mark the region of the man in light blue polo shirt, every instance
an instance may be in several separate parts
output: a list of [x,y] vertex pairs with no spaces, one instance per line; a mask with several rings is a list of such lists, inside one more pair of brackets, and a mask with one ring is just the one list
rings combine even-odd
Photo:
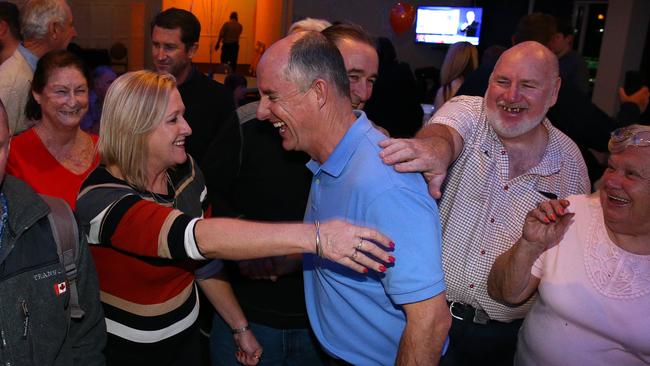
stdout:
[[[262,98],[257,112],[259,120],[268,119],[279,131],[284,149],[306,151],[312,158],[308,165],[314,174],[305,221],[317,222],[336,217],[382,230],[395,242],[394,263],[383,271],[359,274],[317,256],[306,255],[303,260],[307,309],[314,332],[327,352],[345,362],[357,365],[391,365],[438,364],[451,320],[445,301],[445,287],[440,256],[440,227],[437,206],[428,193],[426,184],[420,174],[400,174],[380,161],[378,142],[386,138],[372,126],[362,111],[351,109],[348,80],[342,58],[337,48],[320,34],[312,32],[301,32],[280,40],[265,53],[258,66],[258,85]],[[366,259],[362,251],[357,251],[348,259],[361,265]],[[319,237],[320,245],[327,245],[328,237]],[[372,244],[363,240],[358,243],[358,248]]]

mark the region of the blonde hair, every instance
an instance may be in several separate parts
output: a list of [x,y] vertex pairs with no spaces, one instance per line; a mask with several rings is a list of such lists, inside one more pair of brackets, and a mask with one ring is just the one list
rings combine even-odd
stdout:
[[148,161],[147,150],[147,138],[149,134],[163,119],[171,93],[176,87],[176,82],[174,77],[168,74],[159,74],[151,71],[143,70],[124,74],[116,79],[109,88],[103,105],[100,127],[100,136],[98,144],[99,151],[105,164],[117,166],[123,177],[128,183],[141,190],[146,190],[147,181],[146,172],[146,165]]
[[443,102],[445,102],[453,97],[451,93],[451,85],[452,81],[460,77],[464,78],[478,67],[478,54],[475,46],[468,42],[457,42],[450,46],[443,62],[440,75],[440,79],[442,91]]

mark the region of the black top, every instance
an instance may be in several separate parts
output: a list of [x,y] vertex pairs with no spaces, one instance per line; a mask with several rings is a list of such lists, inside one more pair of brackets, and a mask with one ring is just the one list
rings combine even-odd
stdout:
[[589,73],[585,61],[580,54],[574,50],[570,50],[569,52],[559,59],[559,64],[560,74],[563,80],[572,83],[577,89],[586,94],[589,92]]
[[[309,193],[312,175],[305,165],[310,156],[302,152],[285,151],[281,144],[281,138],[270,122],[253,119],[242,124],[243,145],[241,169],[233,191],[233,201],[236,212],[246,219],[266,221],[302,221]],[[302,271],[298,271],[286,276],[282,276],[275,282],[267,280],[253,280],[240,276],[237,264],[232,262],[226,262],[232,286],[241,306],[249,321],[280,329],[309,328],[305,304]]]
[[380,63],[377,80],[374,85],[372,96],[366,103],[364,110],[371,121],[387,130],[391,137],[402,138],[412,137],[422,127],[423,111],[418,101],[416,83],[409,65],[405,63],[392,62]]

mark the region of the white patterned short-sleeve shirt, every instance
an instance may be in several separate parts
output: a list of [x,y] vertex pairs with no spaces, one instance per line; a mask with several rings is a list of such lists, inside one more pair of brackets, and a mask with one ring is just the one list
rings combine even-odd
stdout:
[[450,100],[428,122],[444,124],[458,131],[464,142],[463,150],[448,172],[439,206],[443,232],[443,260],[448,300],[462,302],[487,311],[490,319],[507,322],[524,317],[534,299],[519,307],[509,307],[492,300],[487,293],[487,278],[492,265],[497,257],[511,247],[520,236],[526,214],[540,202],[545,200],[590,192],[590,185],[585,164],[578,148],[573,141],[557,129],[546,119],[542,122],[548,131],[548,145],[541,161],[527,172],[513,179],[509,179],[509,159],[505,148],[487,121],[483,97],[461,96]]

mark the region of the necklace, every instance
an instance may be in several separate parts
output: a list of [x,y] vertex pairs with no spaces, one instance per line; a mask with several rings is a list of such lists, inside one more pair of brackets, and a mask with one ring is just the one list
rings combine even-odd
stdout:
[[149,192],[154,201],[155,202],[164,206],[169,207],[176,208],[176,202],[177,204],[176,195],[176,190],[174,185],[168,173],[166,173],[166,177],[168,189],[168,192],[172,193],[165,196],[170,196],[173,198],[164,197],[152,191]]

